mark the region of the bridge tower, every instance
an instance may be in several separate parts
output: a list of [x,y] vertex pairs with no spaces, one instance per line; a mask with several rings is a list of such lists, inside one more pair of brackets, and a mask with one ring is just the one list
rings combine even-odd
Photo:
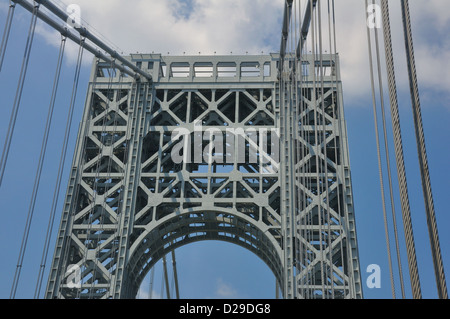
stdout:
[[135,54],[126,59],[152,76],[152,80],[127,76],[96,58],[93,64],[83,117],[81,121],[45,297],[50,298],[135,298],[142,280],[157,261],[173,250],[193,242],[205,240],[221,240],[245,247],[262,259],[273,272],[285,298],[361,298],[362,294],[345,120],[337,55],[324,55],[322,86],[315,83],[317,63],[312,56],[304,57],[300,73],[279,72],[280,56],[276,54],[255,56],[162,56],[158,54]]

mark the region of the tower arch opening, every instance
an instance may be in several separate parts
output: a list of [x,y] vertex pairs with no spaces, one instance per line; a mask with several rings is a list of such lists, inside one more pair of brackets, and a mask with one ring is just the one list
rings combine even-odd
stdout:
[[124,284],[124,295],[128,298],[134,298],[137,294],[143,280],[154,265],[164,256],[168,254],[173,250],[194,243],[206,241],[220,241],[235,244],[248,250],[261,259],[270,269],[278,282],[282,284],[282,268],[281,253],[277,239],[269,232],[246,216],[240,213],[225,209],[211,211],[193,210],[182,213],[173,213],[149,228],[143,231],[133,243],[130,249],[130,256],[127,271],[128,276]]
[[[253,253],[240,246],[219,240],[205,240],[188,244],[176,250],[174,260],[170,254],[166,256],[166,267],[161,258],[149,271],[141,283],[136,299],[169,299],[167,292],[169,290],[170,299],[177,299],[177,294],[173,261],[175,260],[179,297],[181,299],[271,299],[275,298],[276,279],[271,270],[262,260]],[[164,275],[164,267],[167,271],[168,278],[166,283]]]

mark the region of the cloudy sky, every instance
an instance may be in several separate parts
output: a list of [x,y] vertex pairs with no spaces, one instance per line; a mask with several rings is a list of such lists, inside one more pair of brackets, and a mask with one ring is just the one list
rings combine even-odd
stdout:
[[[76,4],[80,6],[83,23],[121,53],[160,53],[164,55],[255,54],[277,52],[279,48],[284,1],[263,0],[54,0],[62,6]],[[372,290],[363,287],[367,298],[391,297],[382,217],[370,88],[364,0],[341,0],[336,1],[337,47],[340,57],[349,140],[362,275],[363,283],[368,274],[364,271],[369,264],[378,263],[384,272],[382,289]],[[450,113],[450,76],[448,69],[450,58],[450,2],[445,0],[415,0],[410,3],[414,34],[416,61],[421,92],[424,123],[435,203],[447,275],[450,269],[449,232],[450,219],[445,213],[448,188],[450,155],[448,142]],[[4,254],[0,277],[0,298],[8,297],[29,200],[42,131],[60,36],[39,22],[18,122],[4,183],[0,192],[0,201],[6,219],[0,227],[0,240]],[[177,256],[182,298],[273,298],[275,294],[275,282],[270,271],[262,262],[245,250],[231,245],[205,242],[186,246],[177,252]],[[436,294],[423,206],[409,96],[399,1],[389,1],[392,10],[391,18],[408,179],[424,297],[434,298]],[[4,139],[10,114],[30,18],[29,12],[17,7],[4,67],[0,75],[0,91],[2,95],[0,123],[0,141]],[[72,139],[74,146],[77,125],[81,116],[92,56],[87,54],[84,59]],[[41,255],[29,256],[20,292],[24,297],[32,297],[36,272],[34,259],[38,260]],[[68,48],[62,79],[67,84],[61,88],[60,96],[70,94],[72,75],[77,48],[73,45]],[[46,210],[52,199],[41,195],[39,199],[40,211],[35,223],[46,225]],[[50,153],[58,154],[63,131],[56,125],[52,136]],[[9,1],[0,0],[0,31],[2,34]],[[47,162],[46,184],[51,191],[55,179],[50,167],[58,162]],[[55,121],[65,121],[64,100],[60,98],[61,107],[56,110]],[[160,295],[161,272],[156,272],[153,297]],[[40,251],[38,243],[42,242],[42,233],[35,230],[35,251]],[[141,297],[148,296],[148,282],[142,286]],[[402,267],[407,276],[406,257]],[[35,252],[31,247],[29,255]]]

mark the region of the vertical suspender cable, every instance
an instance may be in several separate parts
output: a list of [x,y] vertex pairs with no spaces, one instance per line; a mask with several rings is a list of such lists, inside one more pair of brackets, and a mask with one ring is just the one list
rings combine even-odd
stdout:
[[437,223],[435,215],[428,164],[421,113],[420,98],[415,63],[414,51],[408,0],[402,0],[401,4],[405,43],[409,79],[416,138],[422,183],[430,241],[439,298],[444,299],[448,299],[448,294],[446,285],[445,276],[438,235]]
[[[331,298],[334,299],[335,293],[334,289],[333,266],[332,258],[331,235],[330,202],[329,198],[328,163],[327,147],[326,124],[325,99],[324,78],[325,75],[324,70],[323,44],[322,31],[322,15],[321,10],[322,4],[320,0],[318,2],[318,8],[319,40],[319,57],[320,65],[321,93],[322,133],[323,152],[322,154],[324,158],[324,172],[323,172],[325,181],[326,213],[327,230],[328,234],[327,236],[328,258],[327,273],[329,277],[330,288],[327,287],[327,297],[330,298],[329,294],[331,289]],[[321,203],[322,206],[322,200]]]
[[[300,236],[297,251],[298,251],[297,262],[299,265],[299,273],[298,284],[299,282],[298,292],[300,298],[306,298],[306,285],[308,285],[309,269],[307,252],[308,250],[308,244],[302,241],[306,240],[307,213],[306,168],[305,159],[307,155],[305,153],[306,146],[304,144],[306,140],[305,135],[306,118],[307,118],[304,107],[305,104],[304,95],[303,58],[303,52],[297,52],[296,57],[298,61],[295,61],[296,69],[295,85],[298,98],[296,104],[295,110],[297,115],[295,119],[295,136],[297,148],[297,155],[298,159],[296,162],[298,166],[296,175],[298,186],[298,217],[296,217],[296,224],[298,227],[297,234]],[[301,38],[297,38],[297,27],[296,30],[296,41],[302,41],[301,37],[302,15],[302,2],[298,0],[298,9],[294,12],[298,12],[298,33]]]
[[[302,67],[303,55],[301,51],[297,56],[296,67],[297,74],[296,79],[297,82],[296,87],[299,97],[296,105],[297,117],[295,122],[296,128],[295,130],[297,143],[297,153],[298,159],[297,163],[298,167],[297,175],[299,208],[297,226],[298,224],[298,234],[300,237],[298,244],[298,255],[299,273],[304,273],[308,266],[306,261],[304,245],[302,241],[305,235],[304,227],[305,225],[303,221],[307,219],[301,217],[305,214],[306,203],[305,196],[306,192],[301,188],[306,186],[304,182],[305,174],[304,168],[305,164],[301,165],[305,158],[305,155],[303,141],[303,134],[305,122],[302,116],[303,112],[302,103],[303,105],[303,78]],[[300,280],[298,290],[301,298],[305,298],[305,285],[308,283],[302,278],[307,276],[303,275],[298,278]],[[299,18],[298,23],[299,29],[302,23],[301,20],[301,1],[299,1],[298,10],[298,16]]]
[[[310,103],[306,102],[305,106],[307,117],[306,121],[308,125],[305,135],[310,146],[308,151],[309,155],[309,162],[307,166],[307,172],[308,176],[307,181],[307,188],[311,193],[311,208],[308,213],[307,218],[307,242],[312,247],[314,232],[313,224],[314,214],[312,198],[314,193],[313,188],[314,188],[312,171],[313,161],[313,149],[311,140],[314,138],[312,130],[313,129],[311,124],[313,120],[311,117],[314,116],[313,112],[310,108]],[[311,265],[308,278],[307,277],[308,283],[307,298],[315,298],[314,292],[315,288],[314,286],[316,279],[315,272],[316,274],[315,264],[313,264],[315,251],[309,247],[307,248],[309,265]],[[310,55],[307,67],[308,69],[308,82],[310,82],[309,76],[312,76],[314,69],[314,57]],[[308,4],[305,10],[309,10],[310,18],[310,24],[312,25],[314,20],[313,17],[312,0],[308,0]],[[314,87],[308,87],[305,90],[306,95],[308,96],[309,102],[312,102],[314,91]],[[308,50],[307,41],[305,44],[305,52],[312,52],[313,42],[311,36],[311,51]]]
[[61,152],[57,178],[54,191],[51,211],[51,215],[54,215],[58,204],[59,197],[61,185],[62,177],[64,170],[67,151],[68,145],[71,129],[72,123],[73,113],[78,87],[79,76],[80,74],[84,49],[85,37],[80,40],[75,72],[71,97],[67,118],[63,143]]
[[[399,274],[400,286],[403,300],[405,297],[401,258],[400,255],[398,235],[396,216],[395,207],[394,201],[393,190],[391,171],[391,164],[390,166],[391,159],[389,150],[387,130],[386,121],[384,96],[381,66],[380,54],[379,41],[378,30],[376,27],[374,30],[375,36],[375,40],[377,63],[379,85],[380,103],[381,112],[382,118],[382,122],[384,142],[385,153],[388,178],[389,194],[390,196],[391,212],[393,223],[394,236]],[[373,0],[373,4],[375,4],[375,0]]]
[[298,95],[297,88],[296,65],[295,57],[294,60],[292,54],[297,38],[296,25],[297,21],[296,8],[296,1],[293,1],[291,10],[290,37],[291,40],[289,54],[290,54],[289,59],[291,68],[290,81],[290,88],[291,92],[290,97],[290,112],[289,121],[291,124],[290,136],[291,142],[291,173],[292,177],[290,182],[292,191],[291,196],[292,200],[291,217],[291,222],[290,224],[292,229],[291,233],[292,238],[291,240],[293,248],[292,252],[293,272],[292,272],[294,291],[293,298],[297,297],[298,293],[298,289],[297,274],[299,273],[298,258],[297,254],[298,246],[296,235],[297,231],[296,218],[298,214],[299,204],[298,198],[296,190],[297,188],[296,184],[298,156],[296,151],[298,148],[296,134],[297,125],[295,123],[297,120],[297,115],[296,108]]
[[[108,288],[110,292],[111,290],[111,286],[113,275],[114,270],[112,265],[115,263],[116,258],[117,242],[115,239],[118,235],[118,227],[116,227],[114,233],[113,237],[113,241],[111,249],[112,253],[111,254],[111,259],[109,273],[109,286]],[[120,93],[122,89],[122,83],[124,75],[121,71],[119,75],[119,80],[120,84],[118,92],[119,95],[118,100],[119,101],[118,105],[119,109],[121,104],[120,104],[122,97],[121,93]],[[152,269],[152,276],[150,280],[150,292],[149,299],[152,299],[152,290],[154,274],[154,266]],[[120,195],[118,195],[119,199],[118,200],[118,206],[117,211],[121,211],[120,210],[121,205],[120,205],[123,192],[120,192]],[[116,129],[117,122],[115,118],[114,123],[114,129]],[[128,145],[127,144],[126,149],[128,149]],[[124,153],[127,154],[127,152]]]
[[[38,185],[33,191],[33,195],[32,199],[33,203],[32,205],[34,210],[34,203],[36,199],[42,168],[43,163],[45,155],[52,118],[59,82],[63,59],[64,55],[64,51],[66,42],[66,39],[63,35],[61,41],[57,65],[56,71],[50,103],[45,131],[43,140],[42,145],[41,156],[39,160],[38,170],[36,176],[35,186]],[[42,283],[49,247],[51,236],[51,232],[53,227],[53,223],[55,215],[51,213],[50,217],[45,240],[43,252],[39,269],[37,283],[34,298],[39,298],[40,291]]]
[[4,174],[8,157],[15,126],[16,121],[21,99],[24,84],[28,67],[34,35],[37,19],[37,15],[39,8],[39,4],[35,4],[29,29],[21,70],[18,84],[14,102],[10,120],[0,162],[0,187],[1,187]]
[[149,299],[152,299],[153,297],[153,289],[154,279],[155,269],[155,265],[154,265],[151,270],[150,276],[149,289]]
[[[318,45],[318,35],[320,27],[318,21],[319,21],[318,10],[314,10],[313,6],[311,6],[311,14],[312,18],[311,22],[313,26],[312,38],[313,58],[313,89],[314,125],[314,149],[315,165],[317,198],[320,199],[323,192],[323,187],[321,181],[321,167],[319,159],[320,155],[319,156],[320,139],[318,132],[319,123],[318,118],[319,113],[318,110],[318,98],[317,79],[318,75],[316,69],[317,56],[320,55]],[[323,209],[321,199],[317,204],[318,235],[320,255],[320,271],[321,293],[321,298],[326,299],[325,286],[325,280],[326,282],[324,266],[325,267],[324,249],[323,230]]]
[[[95,240],[95,234],[93,235],[94,239],[92,239],[92,228],[93,218],[97,218],[95,213],[97,198],[99,191],[100,170],[102,167],[102,159],[105,145],[108,144],[107,137],[103,137],[102,134],[105,134],[108,124],[108,117],[111,101],[113,101],[117,96],[112,88],[113,79],[115,76],[115,70],[114,68],[115,62],[113,57],[107,72],[109,78],[105,96],[106,100],[102,120],[102,133],[98,139],[101,145],[98,151],[98,160],[97,160],[94,178],[91,187],[93,192],[91,205],[89,216],[87,219],[88,226],[86,232],[85,246],[82,260],[82,264],[87,264],[87,257],[89,248],[89,244]],[[91,272],[92,276],[90,280],[91,284],[89,289],[89,300],[93,297],[94,285],[96,278],[97,267],[94,266]],[[110,173],[111,162],[112,160],[109,155],[106,167],[106,172]],[[99,221],[99,225],[103,225],[103,208],[100,213]],[[113,123],[113,130],[115,133],[116,127],[116,119],[114,116]],[[107,191],[105,188],[103,203],[106,204]],[[98,245],[95,250],[95,259],[98,259]],[[114,132],[111,137],[111,145],[114,145],[113,139],[114,137]]]
[[[39,4],[34,6],[34,7],[27,40],[21,72],[15,99],[7,136],[2,154],[0,172],[0,187],[2,181],[10,147],[18,111],[24,83],[28,66],[37,19],[37,13],[39,9]],[[29,210],[26,222],[24,233],[22,240],[12,286],[10,294],[10,298],[14,299],[17,289],[19,281],[25,253],[32,219],[32,215]]]
[[[395,299],[395,288],[393,275],[392,262],[390,247],[390,241],[388,228],[386,208],[384,186],[381,159],[380,142],[379,140],[378,123],[376,105],[375,89],[374,78],[374,72],[372,50],[371,37],[369,28],[367,28],[368,49],[369,57],[370,73],[372,93],[373,107],[376,140],[377,150],[377,154],[379,170],[380,185],[381,191],[382,203],[386,241],[390,275],[391,286],[393,298]],[[366,0],[366,7],[364,8],[369,8],[368,0]],[[369,18],[367,14],[366,19]]]
[[389,10],[388,0],[382,0],[383,28],[386,56],[386,60],[388,76],[388,82],[390,99],[391,113],[397,168],[397,172],[399,187],[405,237],[412,293],[414,299],[421,299],[421,291],[417,263],[412,224],[410,207],[408,195],[408,189],[406,177],[401,131],[397,95],[395,74],[390,25]]
[[[313,127],[313,155],[315,167],[315,176],[311,178],[313,187],[314,185],[314,178],[315,178],[315,184],[316,196],[320,198],[321,191],[318,155],[317,114],[317,101],[316,58],[317,51],[316,36],[317,29],[316,22],[317,20],[315,14],[316,12],[312,4],[310,7],[312,31],[311,34],[312,62],[311,71],[313,75],[311,98],[313,110],[313,121],[312,119]],[[317,208],[317,223],[315,220],[312,212],[311,229],[311,241],[319,240],[319,252],[320,256],[314,256],[315,259],[319,259],[320,269],[319,268],[320,275],[320,279],[315,276],[316,272],[315,270],[314,273],[312,287],[312,297],[316,297],[316,292],[318,292],[318,287],[315,286],[316,281],[320,280],[321,288],[321,296],[323,299],[325,294],[324,289],[323,252],[322,231],[322,210],[319,201]],[[315,234],[316,228],[313,226],[318,226],[318,239]],[[313,173],[312,168],[310,173]]]
[[179,290],[178,278],[177,271],[175,254],[175,250],[173,249],[171,253],[172,257],[173,274],[174,278],[175,288],[175,293],[176,299],[180,299]]
[[160,274],[162,275],[161,280],[160,296],[162,300],[164,297],[164,287],[165,283],[164,278],[164,271]]
[[168,275],[167,264],[166,257],[164,254],[163,259],[163,272],[165,285],[166,289],[167,299],[171,299],[170,294],[170,289]]
[[[299,166],[299,176],[300,174],[299,188],[302,187],[301,196],[299,227],[299,232],[301,240],[299,243],[300,248],[300,263],[303,264],[302,272],[304,273],[300,278],[300,296],[307,299],[309,290],[306,288],[309,283],[309,274],[310,272],[308,252],[308,242],[307,238],[308,232],[307,228],[309,212],[307,210],[308,204],[307,195],[308,197],[307,172],[308,162],[304,160],[307,158],[306,146],[307,140],[306,135],[307,115],[305,95],[306,89],[304,83],[303,65],[304,57],[303,52],[298,52],[298,67],[297,72],[299,72],[299,88],[298,88],[300,96],[298,103],[299,112],[299,118],[297,122],[300,126],[298,134],[299,134],[300,162],[303,164]],[[303,22],[301,18],[302,12],[302,2],[299,0],[299,27],[300,29]],[[300,37],[303,37],[299,31]]]
[[[330,0],[328,0],[329,45],[330,51],[330,63],[332,70],[331,79],[332,95],[332,114],[333,122],[339,121],[340,114],[339,113],[337,95],[338,84],[337,73],[337,63],[336,34],[335,7],[334,0],[330,4]],[[342,229],[341,206],[341,193],[339,185],[339,170],[336,168],[336,181],[337,185],[336,189],[337,205],[337,217],[339,228]],[[343,278],[343,285],[344,297],[346,294],[347,289],[346,286],[346,280],[345,275],[347,270],[345,266],[344,257],[344,251],[343,238],[340,242],[340,248],[341,252],[340,255]],[[341,161],[342,152],[338,153],[337,145],[338,141],[336,134],[334,134],[333,143],[334,153],[334,157],[336,165],[343,162]],[[339,125],[336,129],[340,130]],[[334,92],[336,87],[336,93]]]
[[0,48],[0,73],[1,71],[4,59],[6,52],[7,45],[10,33],[13,18],[14,14],[14,10],[16,5],[17,4],[10,2],[9,8],[6,20],[5,27]]

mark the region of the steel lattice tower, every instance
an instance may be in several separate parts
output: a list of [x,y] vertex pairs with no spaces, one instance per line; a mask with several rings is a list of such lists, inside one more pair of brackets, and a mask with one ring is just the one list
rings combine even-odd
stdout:
[[153,81],[133,78],[114,71],[109,64],[96,60],[93,65],[83,118],[81,122],[45,298],[134,298],[143,279],[156,262],[174,249],[200,240],[221,240],[245,247],[263,260],[273,272],[286,298],[361,298],[362,294],[345,120],[337,56],[326,56],[331,74],[325,75],[322,89],[311,79],[317,65],[312,57],[304,57],[301,87],[287,74],[279,74],[279,56],[275,54],[256,56],[168,56],[139,54],[128,57],[129,61],[150,74]]

